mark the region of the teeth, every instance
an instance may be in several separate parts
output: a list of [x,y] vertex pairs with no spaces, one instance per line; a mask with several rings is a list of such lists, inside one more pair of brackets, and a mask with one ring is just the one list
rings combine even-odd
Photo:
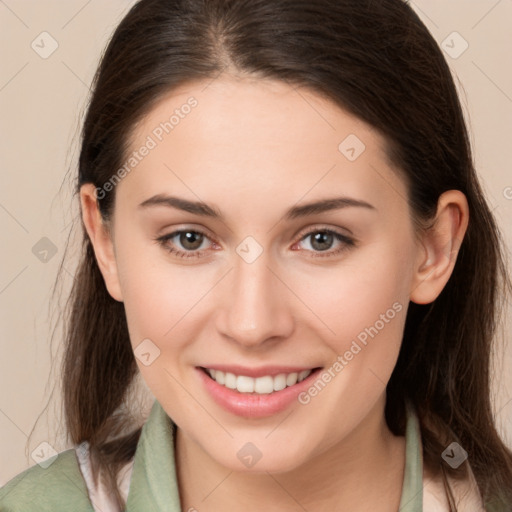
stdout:
[[[224,384],[227,388],[232,389],[236,389],[236,383],[237,379],[235,375],[231,373],[225,373],[225,380]],[[216,376],[215,379],[216,381]]]
[[298,373],[290,373],[292,374],[288,374],[286,378],[286,382],[287,386],[291,386],[297,383],[298,375]]
[[245,376],[238,376],[236,379],[236,388],[239,392],[246,393],[250,393],[254,392],[255,384],[255,379]]
[[279,391],[302,381],[310,375],[313,370],[304,370],[299,373],[295,372],[288,374],[281,374],[274,376],[266,376],[255,378],[240,375],[238,376],[228,372],[225,373],[219,370],[207,369],[208,374],[218,383],[230,389],[236,390],[241,393],[246,393],[269,394],[275,391]]
[[311,370],[305,370],[301,372],[300,372],[298,376],[298,382],[300,382],[306,378],[311,372]]

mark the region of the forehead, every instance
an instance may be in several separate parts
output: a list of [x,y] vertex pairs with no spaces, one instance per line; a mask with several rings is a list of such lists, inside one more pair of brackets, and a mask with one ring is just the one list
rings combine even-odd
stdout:
[[[358,194],[365,188],[380,187],[396,179],[386,156],[384,139],[370,126],[312,90],[294,87],[280,81],[226,77],[213,80],[184,84],[161,99],[135,128],[131,138],[130,152],[136,151],[144,146],[151,146],[122,183],[121,189],[130,183],[131,194],[140,197],[163,192],[160,187],[178,188],[187,194],[219,198],[235,190],[239,193],[250,190],[253,198],[272,198],[277,192],[292,202],[311,192],[343,187],[340,192]],[[404,184],[394,183],[395,189]]]
[[[172,138],[182,143],[200,140],[204,147],[210,142],[212,149],[220,143],[228,144],[234,150],[233,142],[244,143],[239,151],[248,150],[257,143],[267,146],[275,146],[285,143],[294,144],[306,151],[316,148],[318,144],[336,154],[338,150],[338,142],[351,131],[357,133],[358,137],[377,149],[385,150],[384,140],[368,125],[311,89],[291,85],[275,80],[226,76],[209,82],[203,81],[185,84],[175,89],[159,101],[137,127],[134,133],[134,141],[154,132],[157,138],[172,134]],[[157,129],[170,120],[170,127]],[[193,138],[187,125],[192,125]]]

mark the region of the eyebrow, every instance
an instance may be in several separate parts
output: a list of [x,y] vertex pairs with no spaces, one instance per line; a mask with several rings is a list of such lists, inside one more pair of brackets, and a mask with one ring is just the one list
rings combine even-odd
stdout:
[[[376,211],[376,208],[368,202],[348,197],[336,197],[316,201],[297,206],[294,206],[287,211],[283,217],[287,220],[291,220],[312,215],[349,207],[360,207]],[[158,194],[142,202],[138,208],[145,208],[159,206],[164,206],[178,209],[196,215],[215,219],[224,220],[223,216],[219,210],[201,201],[192,201],[173,196]]]

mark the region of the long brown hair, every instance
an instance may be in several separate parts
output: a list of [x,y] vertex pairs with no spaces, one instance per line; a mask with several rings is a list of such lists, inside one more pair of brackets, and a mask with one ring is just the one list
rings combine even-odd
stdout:
[[[406,399],[415,405],[421,425],[425,464],[437,473],[446,471],[455,478],[468,477],[467,462],[454,471],[444,463],[440,454],[454,440],[468,452],[470,464],[487,507],[512,507],[512,456],[496,430],[490,395],[491,356],[505,294],[510,291],[501,238],[476,176],[464,118],[449,67],[434,39],[408,4],[399,0],[141,0],[133,6],[112,35],[94,79],[92,94],[83,126],[77,188],[88,182],[100,187],[120,168],[127,155],[130,136],[136,123],[171,89],[192,80],[211,80],[225,72],[278,80],[314,90],[374,127],[386,139],[389,156],[407,183],[409,207],[417,226],[427,225],[435,213],[439,196],[448,189],[458,189],[467,196],[471,218],[450,280],[438,298],[430,305],[410,304],[399,359],[387,387],[386,420],[393,433],[404,435]],[[123,305],[109,296],[84,229],[83,253],[70,299],[63,376],[65,410],[70,439],[75,445],[87,440],[97,461],[108,477],[109,485],[123,506],[114,478],[119,467],[133,457],[141,428],[126,413],[128,392],[138,371],[131,348]],[[98,196],[100,211],[107,222],[114,208],[115,188]]]

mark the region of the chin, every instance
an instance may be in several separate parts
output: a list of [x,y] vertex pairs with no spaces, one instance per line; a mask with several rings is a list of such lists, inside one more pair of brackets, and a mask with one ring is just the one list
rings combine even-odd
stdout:
[[280,451],[267,442],[267,446],[258,448],[258,444],[247,442],[238,447],[238,444],[234,450],[236,453],[235,457],[226,456],[226,451],[219,453],[210,452],[210,456],[219,464],[233,471],[238,472],[259,474],[260,473],[285,473],[295,470],[307,462],[303,448],[297,448],[301,452],[293,451],[282,451],[283,445]]

